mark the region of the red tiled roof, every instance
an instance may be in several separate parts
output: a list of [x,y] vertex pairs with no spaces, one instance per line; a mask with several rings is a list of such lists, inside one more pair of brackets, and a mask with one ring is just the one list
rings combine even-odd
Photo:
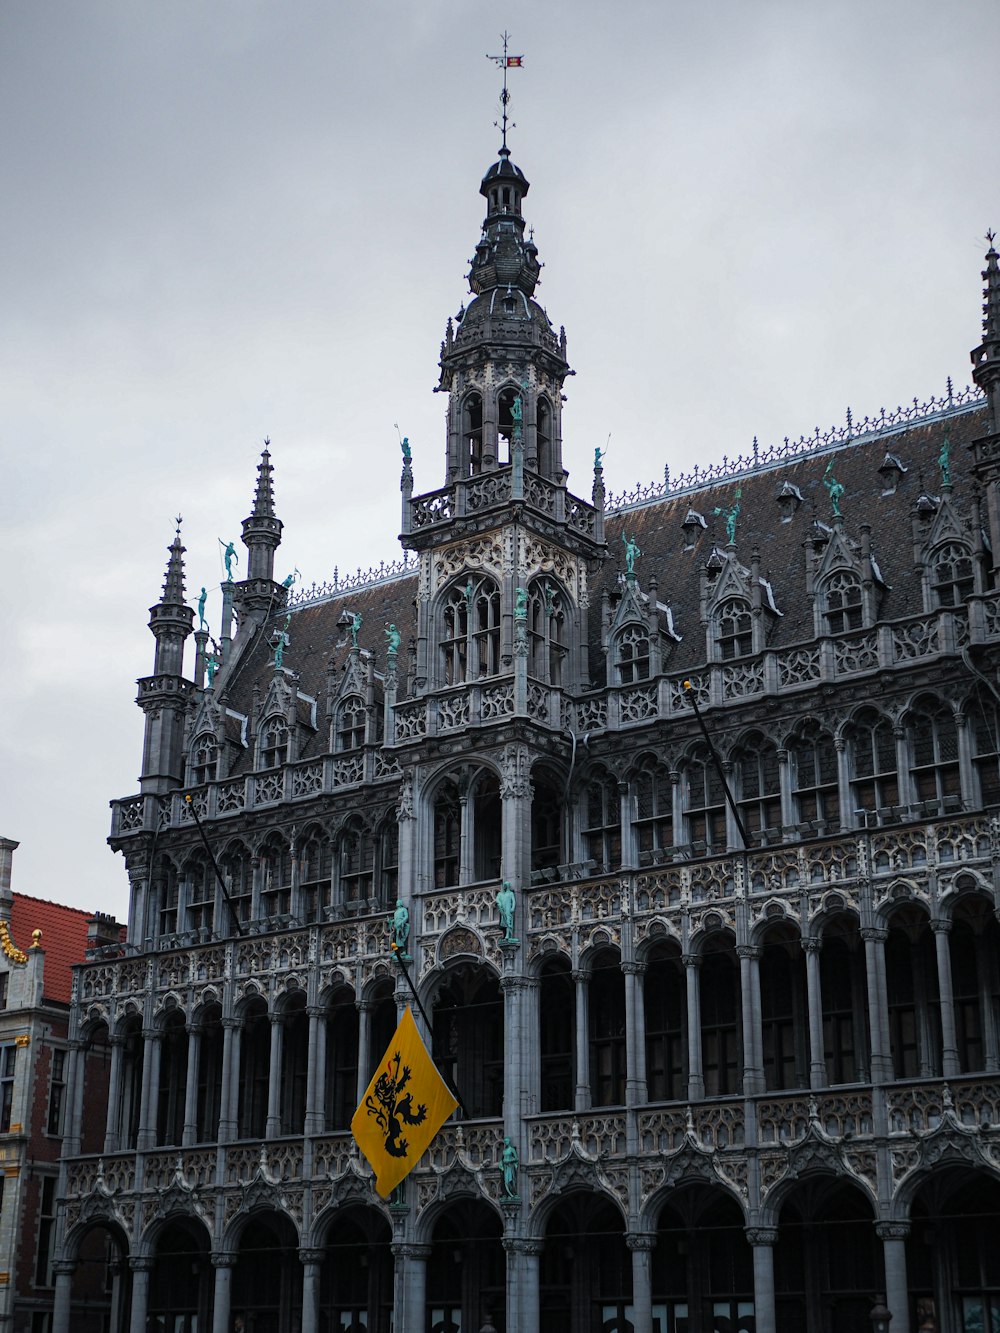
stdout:
[[10,928],[13,942],[26,953],[32,944],[32,933],[36,928],[42,931],[41,945],[45,953],[44,992],[46,998],[69,1004],[71,996],[71,965],[84,961],[88,932],[88,920],[93,914],[68,906],[22,894],[14,891]]

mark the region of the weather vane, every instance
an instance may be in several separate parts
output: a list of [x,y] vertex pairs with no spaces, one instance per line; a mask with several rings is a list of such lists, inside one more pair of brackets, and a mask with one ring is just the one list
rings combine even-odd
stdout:
[[508,107],[510,96],[507,85],[507,71],[511,68],[520,68],[523,64],[524,55],[510,55],[508,49],[509,35],[506,31],[502,34],[503,46],[503,55],[491,55],[487,54],[487,58],[494,62],[503,72],[503,85],[501,95],[501,101],[502,113],[500,122],[494,122],[495,126],[502,129],[502,149],[507,150],[507,135],[508,127],[516,128],[515,123],[508,120]]

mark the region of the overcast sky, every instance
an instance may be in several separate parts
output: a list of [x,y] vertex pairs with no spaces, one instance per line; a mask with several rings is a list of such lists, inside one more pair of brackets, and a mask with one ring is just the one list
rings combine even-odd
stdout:
[[443,327],[467,294],[463,279],[485,209],[477,185],[497,151],[498,75],[486,60],[506,23],[525,68],[511,74],[514,158],[532,183],[525,210],[546,267],[538,294],[555,326],[566,325],[573,368],[564,420],[570,485],[587,495],[594,447],[611,436],[605,475],[614,490],[781,438],[942,392],[948,375],[963,385],[979,330],[983,233],[1000,219],[994,147],[999,10],[994,0],[773,0],[689,0],[682,2],[403,0],[6,0],[0,7],[0,206],[4,617],[1,835],[18,840],[13,885],[23,892],[123,914],[128,896],[124,863],[106,848],[110,798],[136,792],[143,730],[134,681],[153,667],[147,608],[158,598],[175,516],[182,513],[190,596],[214,584],[207,619],[218,626],[219,538],[236,539],[250,504],[261,440],[270,435],[283,537],[277,577],[299,567],[306,582],[399,556],[398,425],[411,439],[418,490],[443,483],[443,401],[432,394]]

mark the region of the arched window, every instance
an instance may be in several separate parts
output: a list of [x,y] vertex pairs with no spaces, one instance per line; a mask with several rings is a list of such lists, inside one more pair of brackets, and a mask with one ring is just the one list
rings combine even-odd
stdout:
[[464,586],[456,583],[448,593],[444,605],[442,647],[444,680],[446,684],[458,684],[496,674],[500,664],[500,596],[495,582],[486,576],[475,580],[470,577]]
[[514,406],[516,401],[520,396],[520,391],[508,386],[501,391],[497,399],[498,429],[497,463],[502,466],[510,462],[510,450],[513,442],[515,426]]
[[574,1104],[575,1015],[575,997],[569,962],[563,958],[553,958],[544,964],[540,974],[538,1007],[540,1067],[539,1111],[571,1111]]
[[711,756],[702,746],[694,752],[685,769],[685,815],[687,823],[688,840],[696,854],[720,852],[726,849],[725,792]]
[[789,742],[793,802],[798,822],[819,822],[825,825],[819,832],[828,832],[838,827],[840,822],[837,754],[833,737],[815,722],[810,721],[803,726],[800,733]]
[[220,858],[220,868],[231,906],[223,905],[223,914],[219,932],[227,936],[235,933],[233,918],[234,912],[241,925],[250,921],[252,898],[252,867],[250,853],[241,843],[227,849]]
[[336,721],[336,749],[341,752],[354,750],[363,746],[365,741],[366,711],[364,701],[360,695],[349,695],[337,706]]
[[736,764],[740,797],[739,804],[744,826],[751,836],[759,833],[777,834],[782,826],[780,780],[776,747],[758,731],[746,737],[736,757]]
[[615,869],[620,866],[622,857],[621,834],[621,805],[617,782],[607,774],[597,774],[587,785],[584,795],[583,811],[584,821],[583,836],[587,860],[596,863],[596,874]]
[[160,1060],[159,1087],[156,1128],[156,1143],[162,1146],[181,1146],[184,1125],[185,1093],[188,1056],[188,1036],[183,1013],[175,1008],[165,1018],[161,1033],[159,1056]]
[[624,685],[647,679],[650,674],[650,643],[647,627],[636,624],[629,624],[617,636],[615,642],[615,660],[618,682]]
[[543,774],[532,774],[533,794],[531,810],[531,868],[533,872],[557,868],[565,859],[563,852],[563,801],[562,792],[555,779]]
[[646,760],[634,778],[635,802],[635,834],[640,866],[665,860],[664,854],[673,850],[673,785],[669,772],[652,760]]
[[931,571],[930,578],[933,607],[961,606],[974,591],[973,561],[968,549],[963,543],[953,542],[936,549],[931,558]]
[[536,406],[537,470],[544,476],[550,475],[552,464],[552,414],[551,407],[547,399],[539,396]]
[[473,789],[473,866],[474,876],[477,881],[500,879],[502,817],[500,792],[498,778],[493,773],[484,773],[477,780]]
[[528,633],[529,641],[529,673],[537,679],[559,687],[563,682],[563,666],[567,651],[565,643],[565,603],[561,591],[549,580],[533,580],[529,589]]
[[687,1084],[686,1043],[686,983],[679,947],[673,944],[657,944],[651,953],[644,981],[646,1044],[646,1070],[649,1101],[678,1101],[686,1096]]
[[291,881],[291,853],[288,844],[279,838],[273,838],[263,847],[260,855],[262,871],[261,912],[266,918],[290,913]]
[[457,787],[452,781],[445,781],[439,788],[435,798],[433,810],[433,832],[434,884],[437,889],[458,885],[461,830],[461,804]]
[[863,623],[862,590],[860,580],[853,571],[839,570],[829,576],[823,584],[822,602],[826,633],[837,634],[861,628]]
[[776,924],[769,929],[763,941],[760,963],[762,1056],[766,1090],[801,1088],[809,1085],[809,1058],[807,1024],[806,961],[798,932],[788,924]]
[[308,833],[299,845],[299,892],[303,915],[307,921],[316,921],[329,901],[332,870],[332,847],[330,838],[320,829],[312,829]]
[[382,905],[387,906],[395,903],[398,893],[399,831],[399,825],[394,816],[382,822],[377,835],[377,872],[378,898]]
[[721,936],[715,936],[706,941],[699,973],[704,1080],[706,1097],[731,1095],[741,1091],[742,1078],[740,972],[733,944]]
[[935,943],[926,913],[917,905],[905,904],[891,916],[885,948],[886,994],[893,1068],[896,1079],[942,1076],[942,1032]]
[[191,765],[191,785],[198,786],[216,780],[218,773],[218,745],[214,734],[206,732],[197,737],[192,750]]
[[720,660],[725,661],[748,655],[752,652],[752,619],[749,603],[741,598],[730,598],[721,604],[715,613],[716,643]]
[[173,935],[178,929],[179,881],[177,872],[172,864],[164,860],[162,864],[163,872],[159,887],[158,914],[158,929],[160,936]]
[[869,1063],[869,1021],[865,954],[856,917],[845,913],[831,919],[824,925],[820,958],[821,991],[825,1056],[828,1082],[832,1085],[866,1081]]
[[470,393],[465,398],[462,408],[462,426],[465,454],[467,461],[467,475],[474,476],[480,474],[482,467],[483,424],[483,408],[481,396],[477,393]]
[[592,1105],[597,1106],[621,1105],[625,1102],[626,1053],[625,979],[617,956],[609,951],[601,955],[592,969],[588,998]]
[[974,764],[978,780],[980,803],[984,806],[1000,805],[1000,710],[995,699],[984,690],[977,690],[970,700],[967,710],[973,739]]
[[503,1000],[495,976],[482,966],[461,965],[448,973],[434,1002],[432,1012],[434,1061],[443,1076],[461,1089],[469,1116],[475,1118],[501,1115],[504,1075],[503,1059],[504,1029]]
[[346,907],[358,910],[366,905],[369,898],[373,896],[374,876],[374,845],[371,833],[362,823],[360,819],[352,819],[341,832],[339,843],[339,868],[340,900]]
[[260,750],[260,768],[265,769],[277,768],[286,763],[288,758],[288,730],[286,720],[279,715],[273,715],[264,721],[261,729]]
[[359,1044],[359,1016],[352,992],[341,987],[328,1006],[326,1017],[326,1084],[324,1101],[327,1130],[343,1131],[348,1128],[357,1103]]
[[187,884],[187,929],[211,931],[214,924],[214,909],[216,882],[214,869],[207,857],[199,856],[194,857],[188,864],[185,873]]
[[907,730],[910,748],[913,795],[916,800],[931,802],[942,810],[946,801],[949,809],[960,806],[960,784],[957,727],[953,710],[946,704],[930,696],[918,701],[907,717]]
[[858,715],[849,732],[852,797],[856,811],[873,811],[898,805],[899,793],[895,739],[891,722],[873,709],[864,709]]

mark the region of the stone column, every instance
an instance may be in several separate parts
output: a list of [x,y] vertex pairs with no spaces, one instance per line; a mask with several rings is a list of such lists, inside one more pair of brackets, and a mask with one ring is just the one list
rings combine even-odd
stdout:
[[647,1099],[645,1068],[645,1032],[641,978],[646,970],[645,966],[634,962],[622,962],[621,968],[625,978],[626,1027],[626,1106],[643,1105]]
[[785,748],[778,748],[776,754],[779,776],[780,803],[782,823],[785,828],[791,828],[796,822],[796,818],[792,786],[793,782],[793,775],[791,769],[789,751]]
[[[960,777],[960,789],[965,809],[975,809],[978,803],[977,785],[972,750],[970,731],[965,714],[955,717],[957,735]],[[893,1333],[899,1333],[896,1328]]]
[[847,830],[856,826],[852,793],[850,782],[850,761],[845,738],[838,734],[834,739],[837,761],[839,820],[841,830]]
[[803,937],[800,944],[806,955],[807,989],[810,1070],[810,1089],[819,1089],[827,1086],[823,1022],[820,955],[822,947],[821,939],[813,937]]
[[633,1325],[638,1330],[652,1329],[652,1289],[651,1254],[656,1245],[657,1237],[655,1233],[629,1233],[625,1236],[632,1258],[633,1298]]
[[147,1312],[150,1276],[154,1260],[149,1256],[129,1256],[129,1263],[132,1273],[132,1284],[129,1333],[147,1333]]
[[211,1257],[215,1272],[213,1311],[211,1333],[231,1333],[231,1289],[232,1271],[237,1262],[237,1255],[233,1253],[222,1253],[214,1252]]
[[475,877],[474,870],[474,855],[473,804],[470,799],[468,791],[464,790],[460,797],[460,839],[459,862],[459,885],[466,885],[472,883]]
[[73,1156],[79,1154],[82,1131],[84,1085],[84,1068],[86,1056],[83,1042],[78,1038],[71,1038],[68,1043],[68,1053],[66,1065],[66,1090],[65,1099],[63,1156]]
[[394,1326],[402,1333],[409,1333],[413,1330],[417,1333],[424,1329],[426,1321],[426,1264],[431,1252],[431,1246],[396,1242],[391,1247],[395,1259],[394,1274]]
[[282,1041],[283,1025],[283,1015],[271,1012],[269,1018],[271,1023],[267,1115],[265,1134],[267,1138],[279,1137],[281,1133]]
[[150,1149],[156,1145],[157,1116],[159,1092],[160,1038],[162,1033],[157,1029],[143,1029],[144,1046],[139,1127],[136,1146],[139,1150]]
[[980,1009],[983,1023],[984,1070],[994,1074],[1000,1067],[1000,1034],[997,1029],[996,1015],[992,1000],[997,962],[996,954],[989,946],[985,935],[977,934],[974,941],[977,964]]
[[188,1049],[186,1073],[184,1120],[182,1138],[182,1144],[187,1147],[197,1142],[198,1136],[197,1113],[197,1101],[201,1045],[201,1025],[190,1022],[187,1026],[188,1038]]
[[757,1228],[747,1228],[746,1236],[752,1248],[753,1258],[755,1326],[757,1333],[775,1333],[776,1323],[773,1263],[773,1248],[777,1240],[777,1229]]
[[506,1324],[511,1333],[540,1333],[539,1292],[539,1257],[543,1249],[542,1241],[520,1237],[504,1237],[503,1244],[507,1256],[506,1269]]
[[702,960],[700,955],[686,954],[681,957],[686,973],[688,1050],[688,1101],[702,1100],[705,1095],[702,1054],[699,973]]
[[[914,800],[913,783],[910,770],[910,758],[905,727],[896,723],[893,727],[897,762],[899,805],[904,806],[910,805]],[[898,1333],[897,1329],[892,1333]]]
[[124,1260],[115,1260],[108,1263],[108,1270],[111,1275],[112,1283],[108,1327],[111,1333],[116,1333],[120,1329],[123,1310],[124,1286],[123,1280],[125,1264]]
[[302,1302],[302,1316],[301,1333],[319,1333],[321,1268],[325,1257],[325,1249],[299,1249],[299,1257],[303,1267]]
[[883,1243],[886,1284],[886,1302],[892,1314],[892,1333],[910,1333],[910,1327],[905,1242],[910,1230],[909,1223],[889,1222],[877,1222],[876,1234]]
[[952,924],[950,920],[937,919],[929,922],[935,938],[942,1035],[942,1072],[945,1079],[959,1074],[959,1069],[949,939]]
[[319,1053],[320,1045],[325,1046],[325,1009],[320,1006],[309,1006],[307,1012],[309,1025],[308,1040],[306,1103],[304,1129],[305,1134],[321,1133],[325,1128],[325,1114],[323,1110],[323,1093],[325,1069],[321,1068]]
[[576,1010],[576,1081],[575,1108],[577,1112],[588,1110],[591,1105],[591,1096],[589,1054],[588,988],[590,977],[589,973],[576,969],[571,975],[575,984]]
[[52,1325],[52,1333],[72,1333],[70,1325],[72,1288],[73,1277],[76,1267],[76,1262],[71,1260],[56,1260],[52,1265],[55,1286]]
[[752,945],[737,945],[736,951],[740,964],[742,1023],[743,1033],[743,1095],[753,1095],[764,1090],[762,1055],[761,1009],[759,967],[762,949]]
[[892,1082],[893,1074],[892,1061],[888,1033],[888,1021],[884,958],[884,947],[888,932],[883,928],[863,927],[860,933],[865,945],[867,994],[868,995],[872,1083]]
[[237,1131],[238,1101],[234,1102],[233,1095],[237,1080],[233,1075],[234,1064],[238,1071],[239,1057],[237,1032],[240,1026],[239,1020],[233,1017],[223,1017],[221,1023],[223,1030],[223,1042],[220,1103],[219,1142],[230,1142],[236,1137]]
[[356,1005],[359,1016],[359,1036],[356,1105],[360,1105],[371,1077],[369,1072],[371,1035],[371,1017],[374,1007],[374,1002],[370,1000],[357,1000]]
[[[105,1154],[115,1153],[121,1148],[120,1130],[122,1091],[121,1087],[123,1054],[126,1040],[123,1036],[115,1034],[110,1038],[111,1054],[104,1149]],[[82,1095],[85,1080],[80,1078],[80,1091]],[[82,1058],[85,1063],[86,1057],[83,1053]],[[69,1153],[68,1146],[65,1151]]]

